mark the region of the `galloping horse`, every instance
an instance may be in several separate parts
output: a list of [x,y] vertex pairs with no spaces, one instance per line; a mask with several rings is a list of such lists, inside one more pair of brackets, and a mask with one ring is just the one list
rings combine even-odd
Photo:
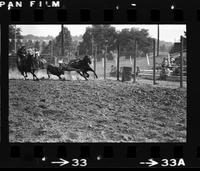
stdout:
[[20,72],[24,77],[26,80],[27,76],[28,71],[29,72],[33,75],[33,79],[34,81],[36,77],[36,80],[39,80],[35,74],[35,71],[39,69],[40,68],[44,68],[44,66],[45,60],[42,60],[38,59],[38,57],[37,53],[31,52],[28,50],[27,50],[25,46],[22,46],[17,52],[17,67]]
[[93,69],[90,67],[91,61],[90,57],[86,55],[83,59],[76,59],[70,60],[68,64],[64,63],[65,64],[61,64],[61,67],[66,71],[76,71],[78,73],[87,80],[88,77],[89,79],[89,74],[86,72],[90,71],[93,72],[96,78],[98,78],[98,77]]

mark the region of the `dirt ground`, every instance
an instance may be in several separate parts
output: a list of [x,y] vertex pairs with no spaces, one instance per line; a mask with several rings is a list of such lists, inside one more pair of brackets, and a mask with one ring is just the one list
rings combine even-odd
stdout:
[[39,81],[27,80],[9,80],[9,136],[10,142],[100,142],[186,142],[186,111],[187,107],[186,100],[187,99],[186,88],[168,88],[139,83],[134,84],[129,82],[125,83],[108,80],[91,80],[87,81],[81,80],[68,81],[54,80],[48,80],[44,79]]

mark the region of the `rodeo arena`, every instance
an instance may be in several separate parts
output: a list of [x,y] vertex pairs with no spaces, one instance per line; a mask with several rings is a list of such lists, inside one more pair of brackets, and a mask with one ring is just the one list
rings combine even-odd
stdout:
[[[44,53],[41,48],[29,47],[23,42],[24,37],[19,45],[17,43],[17,26],[13,26],[14,31],[13,36],[9,38],[9,42],[15,42],[11,47],[9,57],[9,138],[10,142],[38,142],[42,143],[61,142],[130,142],[138,143],[145,142],[186,142],[186,126],[187,118],[186,114],[187,104],[187,51],[184,45],[185,38],[183,34],[179,36],[179,40],[173,43],[174,51],[162,52],[159,47],[160,42],[159,37],[162,32],[158,25],[158,37],[152,40],[151,48],[149,52],[145,54],[140,53],[140,40],[133,37],[132,44],[132,49],[129,51],[123,51],[121,47],[121,42],[117,39],[115,46],[110,50],[109,45],[109,41],[105,41],[102,51],[98,50],[100,46],[93,35],[89,42],[90,47],[84,49],[85,53],[80,54],[78,45],[66,53],[64,51],[68,48],[65,43],[64,28],[68,26],[60,25],[60,44],[59,49],[60,55],[55,55],[53,45]],[[77,43],[81,44],[81,40]]]

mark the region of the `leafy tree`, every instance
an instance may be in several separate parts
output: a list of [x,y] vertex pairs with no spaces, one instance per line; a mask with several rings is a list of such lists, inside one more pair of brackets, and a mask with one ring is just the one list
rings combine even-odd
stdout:
[[40,42],[39,41],[35,41],[34,46],[35,50],[40,51]]
[[120,49],[121,53],[127,54],[129,55],[133,55],[135,44],[135,40],[137,40],[137,45],[138,54],[143,55],[147,53],[152,51],[152,38],[149,37],[149,35],[148,30],[144,29],[138,30],[140,29],[134,28],[130,28],[132,29],[122,29],[120,33],[119,34]]
[[[16,42],[16,50],[20,48],[22,45],[22,40],[23,36],[21,34],[21,29],[19,28],[15,28],[15,26],[13,25],[9,25],[9,37],[8,35],[9,39],[9,53],[14,53],[15,47],[15,40]],[[16,41],[15,38],[15,34],[16,36]]]
[[97,45],[98,47],[98,53],[100,53],[105,52],[105,48],[107,45],[107,49],[108,53],[110,50],[116,49],[117,35],[117,33],[114,27],[112,27],[109,25],[92,25],[92,27],[90,27],[86,28],[86,31],[83,36],[83,41],[80,43],[79,48],[79,53],[82,54],[87,54],[92,55],[92,46]]
[[[59,36],[57,36],[52,40],[48,42],[48,43],[47,45],[44,41],[42,44],[42,54],[51,54],[54,56],[61,56],[62,54],[61,49],[62,43],[61,30],[58,35]],[[71,34],[67,27],[65,27],[63,28],[64,40],[64,56],[68,56],[70,52],[71,52],[73,48],[72,43],[72,39]],[[52,53],[53,51],[53,54]]]
[[[67,27],[65,27],[63,28],[64,40],[64,54],[66,57],[69,53],[71,49],[72,39],[70,32]],[[53,44],[54,47],[53,48],[54,54],[60,56],[62,55],[61,51],[62,41],[62,36],[61,34],[63,33],[59,32],[59,35],[54,39]]]
[[41,48],[41,52],[42,52],[46,49],[47,45],[48,44],[44,41],[42,41]]
[[[135,28],[129,29],[124,29],[119,32],[116,31],[115,28],[109,25],[92,25],[92,27],[88,27],[86,30],[85,34],[83,36],[83,40],[80,44],[79,46],[79,50],[80,54],[87,54],[91,55],[92,53],[92,42],[98,46],[98,54],[103,54],[105,53],[105,48],[107,45],[107,50],[108,54],[109,52],[117,49],[117,45],[119,42],[120,48],[120,52],[124,54],[128,54],[129,57],[134,51],[134,40],[137,40],[138,46],[138,53],[142,55],[144,54],[152,51],[152,39],[149,35],[148,30],[144,29],[138,30],[140,29]],[[97,59],[102,57],[102,55],[97,55]],[[107,55],[111,60],[112,56]]]
[[52,44],[53,41],[52,40],[48,42],[48,44],[44,41],[43,41],[41,46],[42,46],[41,54],[48,54],[51,55],[49,54],[53,55],[55,55],[51,53],[53,53],[53,49]]

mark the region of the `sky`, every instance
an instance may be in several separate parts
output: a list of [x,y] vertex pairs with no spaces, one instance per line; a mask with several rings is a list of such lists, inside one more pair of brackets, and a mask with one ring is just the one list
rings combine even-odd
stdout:
[[[22,35],[32,34],[36,36],[46,36],[50,35],[51,36],[56,37],[61,30],[61,25],[57,25],[59,24],[55,25],[17,25],[17,27],[21,28],[22,32],[21,31]],[[168,42],[172,42],[179,41],[181,35],[184,35],[184,31],[186,31],[186,25],[182,24],[177,25],[171,24],[172,25],[166,24],[160,24],[160,40],[163,40]],[[146,25],[136,24],[129,25],[125,24],[121,25],[115,25],[110,25],[113,26],[119,31],[122,29],[127,28],[133,28],[131,27],[142,29],[148,29],[149,31],[149,35],[153,38],[157,38],[157,25],[150,24]],[[65,24],[67,25],[63,25],[69,29],[72,36],[76,36],[83,35],[87,27],[91,27],[91,25],[69,25]]]

